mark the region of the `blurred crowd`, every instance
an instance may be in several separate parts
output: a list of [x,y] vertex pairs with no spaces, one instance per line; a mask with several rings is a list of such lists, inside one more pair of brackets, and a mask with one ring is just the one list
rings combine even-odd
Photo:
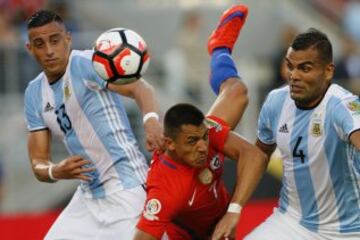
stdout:
[[66,20],[69,30],[77,30],[77,26],[73,20],[69,16],[69,10],[67,5],[67,1],[61,0],[0,0],[0,45],[5,46],[13,45],[18,44],[21,39],[25,37],[25,33],[26,19],[30,16],[36,11],[42,8],[45,8],[53,10],[59,13]]

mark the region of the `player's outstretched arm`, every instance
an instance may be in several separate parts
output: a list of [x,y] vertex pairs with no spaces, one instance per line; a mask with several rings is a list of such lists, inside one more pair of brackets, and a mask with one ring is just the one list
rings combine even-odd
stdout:
[[50,152],[50,130],[42,130],[40,131],[30,132],[28,139],[28,147],[29,155],[33,171],[35,175],[39,181],[48,182],[53,182],[60,179],[78,179],[87,181],[91,180],[90,177],[85,174],[95,170],[92,168],[88,168],[85,166],[91,162],[78,156],[73,156],[63,160],[57,164],[53,164],[50,160],[51,159]]
[[213,240],[222,239],[222,237],[231,237],[234,233],[241,214],[241,209],[251,196],[262,176],[268,163],[268,157],[257,147],[249,143],[234,132],[230,132],[223,149],[224,154],[231,159],[237,160],[237,173],[236,186],[227,212],[219,222],[214,231],[212,238]]
[[120,94],[134,99],[139,107],[143,115],[143,120],[146,137],[146,147],[148,151],[152,151],[156,148],[161,149],[163,146],[163,129],[162,125],[159,120],[159,106],[155,96],[155,92],[153,87],[147,82],[143,79],[141,79],[132,83],[123,85],[108,84],[108,89],[116,92]]

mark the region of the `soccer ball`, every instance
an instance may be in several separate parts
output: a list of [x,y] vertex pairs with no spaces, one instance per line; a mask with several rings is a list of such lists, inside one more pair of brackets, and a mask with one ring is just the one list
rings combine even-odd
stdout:
[[94,53],[92,58],[92,62],[95,70],[100,77],[106,81],[117,84],[127,84],[137,80],[145,73],[150,61],[146,43],[140,35],[130,29],[120,28],[114,28],[102,33],[96,40],[94,48]]

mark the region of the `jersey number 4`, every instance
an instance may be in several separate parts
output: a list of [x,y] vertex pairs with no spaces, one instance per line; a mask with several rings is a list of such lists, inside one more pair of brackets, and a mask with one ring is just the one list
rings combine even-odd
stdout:
[[57,116],[57,121],[60,127],[61,131],[65,134],[70,130],[72,129],[72,124],[69,117],[66,112],[65,106],[63,103],[56,111],[55,109],[55,113]]
[[296,158],[294,157],[299,157],[301,159],[301,163],[304,163],[305,161],[305,156],[303,152],[303,150],[299,149],[299,146],[302,140],[302,136],[299,136],[293,150],[293,157]]

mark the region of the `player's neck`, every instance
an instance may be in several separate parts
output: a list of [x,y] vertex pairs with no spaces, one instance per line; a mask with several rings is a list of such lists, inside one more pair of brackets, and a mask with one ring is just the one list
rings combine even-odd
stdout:
[[48,80],[49,84],[53,84],[60,80],[64,75],[66,70],[67,69],[63,69],[65,70],[57,74],[45,74]]

